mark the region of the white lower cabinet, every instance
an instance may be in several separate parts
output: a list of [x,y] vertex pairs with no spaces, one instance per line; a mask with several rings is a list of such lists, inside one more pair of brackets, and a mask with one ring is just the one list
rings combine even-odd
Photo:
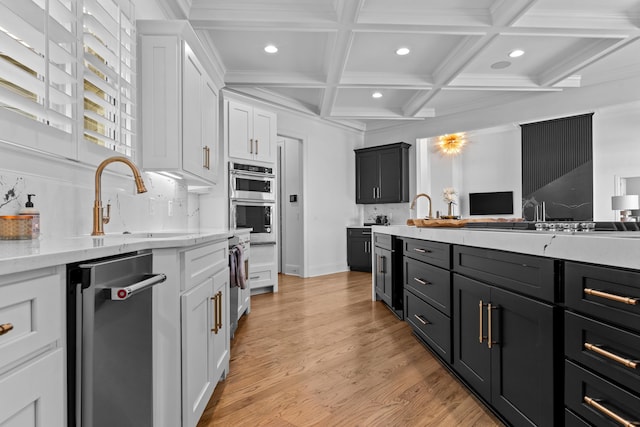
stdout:
[[64,376],[66,371],[61,344],[63,319],[65,267],[56,267],[9,275],[0,276],[0,370],[0,427],[62,427],[65,423],[65,403],[66,384]]
[[[182,352],[182,391],[183,427],[196,426],[218,382],[225,377],[229,366],[229,296],[228,241],[192,249],[184,253],[185,291],[181,296]],[[190,282],[191,277],[200,279]]]
[[154,380],[157,385],[154,392],[154,427],[195,427],[199,420],[218,382],[226,376],[229,368],[229,295],[228,240],[221,241],[184,248],[154,250],[154,270],[167,273],[167,281],[161,286],[154,288],[156,308],[154,314]]
[[213,348],[213,352],[214,368],[213,377],[216,382],[225,377],[228,371],[230,355],[230,336],[229,287],[229,271],[226,269],[219,272],[213,277],[214,297],[214,301],[217,305],[214,311],[214,320],[217,315],[218,322],[212,331],[211,337]]
[[209,278],[181,296],[182,338],[182,390],[183,412],[183,425],[190,426],[196,425],[207,404],[215,386],[213,374],[215,364],[214,347],[211,335],[217,320],[217,296],[213,298],[213,280]]
[[256,245],[252,244],[251,249],[251,260],[249,266],[249,274],[251,293],[252,295],[269,292],[278,292],[277,245]]
[[7,376],[0,377],[0,427],[63,427],[66,407],[64,403],[65,388],[64,383],[63,350],[59,348],[47,354],[10,372]]

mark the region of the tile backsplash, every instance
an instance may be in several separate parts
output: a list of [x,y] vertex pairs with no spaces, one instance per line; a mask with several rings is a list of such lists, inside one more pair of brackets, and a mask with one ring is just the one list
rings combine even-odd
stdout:
[[[48,159],[41,155],[5,150],[0,147],[0,215],[13,215],[26,205],[28,194],[34,194],[34,207],[40,211],[41,239],[90,234],[92,229],[92,212],[95,195],[95,168],[64,159],[52,158]],[[105,207],[108,201],[111,205],[111,221],[103,227],[107,234],[128,231],[197,230],[199,226],[198,196],[188,193],[186,184],[152,172],[142,173],[148,193],[136,194],[133,177],[125,175],[129,169],[114,163],[104,170],[102,176],[102,202]]]

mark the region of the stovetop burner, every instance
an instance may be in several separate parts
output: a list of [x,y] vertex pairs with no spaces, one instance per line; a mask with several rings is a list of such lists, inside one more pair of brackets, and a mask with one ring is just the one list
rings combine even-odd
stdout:
[[640,231],[640,223],[634,222],[626,222],[576,221],[552,221],[540,222],[518,221],[512,222],[470,222],[465,224],[465,228],[497,229],[508,230],[531,230],[553,232],[593,232],[604,231],[608,232],[619,231]]

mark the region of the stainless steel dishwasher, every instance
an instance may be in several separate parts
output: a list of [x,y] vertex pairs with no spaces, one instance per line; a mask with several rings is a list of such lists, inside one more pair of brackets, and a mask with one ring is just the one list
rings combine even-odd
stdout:
[[144,427],[153,425],[152,391],[152,287],[167,280],[165,274],[152,274],[152,253],[133,253],[100,259],[67,265],[67,313],[68,427]]

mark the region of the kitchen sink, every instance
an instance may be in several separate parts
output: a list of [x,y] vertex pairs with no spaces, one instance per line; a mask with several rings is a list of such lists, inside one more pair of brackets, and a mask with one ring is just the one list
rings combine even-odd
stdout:
[[161,231],[159,232],[139,232],[133,233],[125,232],[119,235],[115,234],[111,234],[110,236],[119,236],[133,238],[168,238],[184,236],[191,234],[187,232],[165,232]]
[[121,239],[162,239],[180,237],[188,236],[194,234],[189,232],[184,231],[180,232],[166,232],[162,231],[156,232],[151,231],[151,232],[132,232],[107,233],[103,235],[99,236],[89,236],[91,235],[78,236],[78,238],[83,238],[90,237],[96,239],[114,239],[112,240]]

